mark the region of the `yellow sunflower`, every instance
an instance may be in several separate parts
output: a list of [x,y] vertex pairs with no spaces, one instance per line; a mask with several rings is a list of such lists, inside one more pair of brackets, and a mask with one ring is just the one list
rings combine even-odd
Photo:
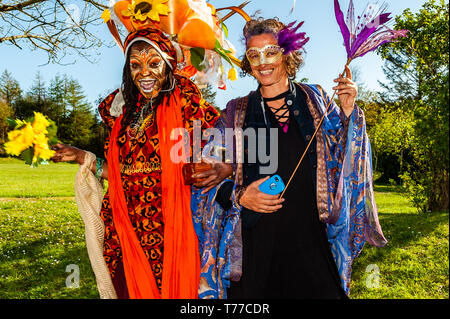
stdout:
[[124,16],[132,18],[136,20],[142,21],[142,22],[148,19],[155,21],[160,21],[159,15],[168,15],[170,11],[169,7],[165,4],[168,0],[133,0],[129,6],[127,10],[123,10],[122,13]]

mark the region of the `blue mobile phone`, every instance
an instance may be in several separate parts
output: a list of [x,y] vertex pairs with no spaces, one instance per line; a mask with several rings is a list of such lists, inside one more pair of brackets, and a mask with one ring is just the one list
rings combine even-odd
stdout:
[[277,195],[284,191],[285,186],[280,176],[278,175],[273,175],[272,177],[267,180],[259,186],[260,191],[270,195]]

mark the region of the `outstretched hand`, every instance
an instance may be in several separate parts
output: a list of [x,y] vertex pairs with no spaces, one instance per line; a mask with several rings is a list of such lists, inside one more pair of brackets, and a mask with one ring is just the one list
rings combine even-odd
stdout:
[[341,76],[333,81],[339,83],[337,86],[333,87],[333,90],[337,90],[337,94],[341,103],[341,106],[346,116],[349,117],[353,111],[355,105],[356,99],[358,93],[358,89],[356,83],[352,81],[352,74],[350,69],[347,64],[345,68],[345,73],[346,77]]
[[86,152],[78,148],[69,145],[63,144],[56,144],[51,147],[51,149],[55,151],[55,155],[51,158],[52,161],[56,163],[61,162],[75,162],[81,165],[84,163],[84,157]]

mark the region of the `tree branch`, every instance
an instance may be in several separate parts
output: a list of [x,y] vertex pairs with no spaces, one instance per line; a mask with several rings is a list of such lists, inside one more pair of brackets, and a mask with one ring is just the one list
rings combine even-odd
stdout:
[[0,12],[6,12],[10,11],[21,10],[27,7],[40,3],[46,1],[44,0],[30,0],[26,1],[12,5],[11,4],[1,5],[0,8]]
[[[8,43],[21,48],[24,42],[33,50],[37,49],[42,50],[48,54],[49,61],[60,63],[61,57],[70,56],[80,56],[89,60],[89,55],[103,44],[103,40],[96,35],[100,19],[100,11],[107,7],[93,0],[79,0],[78,5],[72,3],[68,0],[47,1],[43,0],[22,0],[7,4],[0,4],[0,13],[0,44]],[[76,51],[76,55],[68,54],[70,50]]]

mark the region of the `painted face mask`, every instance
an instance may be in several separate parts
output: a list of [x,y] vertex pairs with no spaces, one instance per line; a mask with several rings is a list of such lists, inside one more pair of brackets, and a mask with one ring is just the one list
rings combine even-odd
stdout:
[[281,57],[284,51],[284,49],[277,45],[269,44],[262,48],[253,47],[248,49],[246,52],[246,56],[249,62],[253,66],[258,66],[262,64],[271,64],[277,62]]
[[159,53],[153,48],[146,44],[141,45],[136,45],[131,49],[130,56],[130,70],[133,81],[142,94],[147,98],[153,98],[158,95],[166,80],[167,73],[166,70],[166,63]]

